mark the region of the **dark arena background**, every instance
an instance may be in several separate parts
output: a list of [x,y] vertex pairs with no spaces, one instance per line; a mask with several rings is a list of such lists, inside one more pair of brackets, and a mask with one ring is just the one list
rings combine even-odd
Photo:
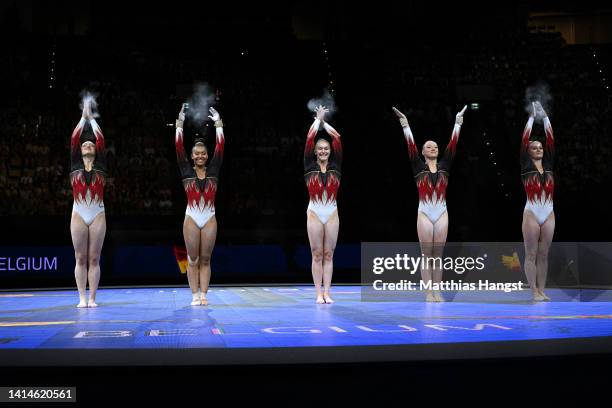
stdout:
[[[367,397],[388,401],[488,399],[526,401],[534,391],[550,403],[594,398],[606,379],[595,370],[612,362],[612,286],[609,189],[612,184],[612,7],[586,1],[438,2],[216,2],[2,1],[0,10],[0,387],[77,387],[77,404],[116,403],[126,398],[141,402],[226,400],[326,402],[333,396],[357,401]],[[362,242],[418,242],[415,218],[418,197],[401,128],[390,107],[397,106],[408,118],[418,146],[430,138],[445,148],[458,110],[468,105],[447,192],[449,221],[448,242],[523,242],[521,226],[525,201],[519,158],[521,135],[528,116],[524,108],[531,88],[546,95],[546,108],[555,131],[555,243],[598,243],[600,259],[608,259],[605,272],[583,269],[579,280],[564,286],[560,275],[550,271],[552,302],[533,304],[520,299],[494,303],[363,302],[360,296]],[[218,230],[212,261],[210,307],[191,307],[186,275],[178,265],[185,246],[182,227],[187,204],[176,159],[174,124],[181,105],[203,89],[223,118],[226,143],[215,205]],[[107,176],[104,199],[107,227],[102,256],[98,309],[78,310],[71,234],[70,136],[82,113],[79,107],[84,90],[96,95],[107,151]],[[336,104],[329,121],[342,135],[344,161],[337,208],[341,221],[334,261],[334,305],[315,305],[305,213],[309,198],[304,182],[303,148],[314,114],[306,105],[324,94]],[[190,149],[196,137],[205,137],[211,154],[214,148],[215,127],[187,118],[184,144]],[[544,139],[543,126],[535,125],[532,137]]]

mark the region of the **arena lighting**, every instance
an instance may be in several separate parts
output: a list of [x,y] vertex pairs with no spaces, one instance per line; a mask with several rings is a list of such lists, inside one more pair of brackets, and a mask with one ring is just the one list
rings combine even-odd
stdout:
[[479,103],[471,103],[470,108],[473,110],[478,110],[479,108]]

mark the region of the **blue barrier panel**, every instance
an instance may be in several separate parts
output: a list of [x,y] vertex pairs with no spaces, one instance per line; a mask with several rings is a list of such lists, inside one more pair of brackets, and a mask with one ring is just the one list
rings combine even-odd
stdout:
[[[287,258],[281,246],[275,245],[220,245],[215,247],[211,261],[211,266],[213,273],[227,275],[274,274],[283,274],[287,272]],[[117,249],[114,254],[114,261],[113,276],[141,276],[146,278],[181,276],[177,259],[172,246],[125,246]]]
[[[337,246],[334,253],[334,268],[339,269],[360,269],[361,248],[360,244],[343,244]],[[311,269],[311,259],[310,247],[306,245],[300,245],[296,247],[294,255],[294,260],[297,266],[301,269]]]
[[0,279],[5,277],[15,278],[24,277],[22,278],[51,277],[62,277],[73,276],[75,263],[74,255],[74,251],[72,247],[65,246],[45,247],[32,246],[30,247],[4,247],[0,248]]
[[233,245],[231,246],[219,246],[214,249],[212,260],[212,268],[217,273],[237,275],[262,274],[285,274],[288,270],[288,259],[282,247],[278,245]]
[[[307,245],[285,247],[280,245],[217,245],[213,251],[211,266],[214,273],[225,276],[251,276],[255,275],[282,276],[297,268],[301,270],[309,270],[311,263],[310,249]],[[103,276],[118,278],[125,277],[149,278],[153,279],[178,277],[182,276],[173,246],[167,245],[133,246],[104,247],[102,255],[101,266]],[[73,277],[75,263],[73,247],[67,246],[33,247],[0,247],[0,278],[48,279]],[[360,245],[356,244],[338,245],[334,257],[334,266],[339,269],[360,269]]]
[[158,277],[168,277],[180,275],[180,271],[171,246],[158,245],[160,246],[125,246],[117,248],[114,252],[113,257],[114,261],[113,268],[113,276],[138,276],[155,278]]

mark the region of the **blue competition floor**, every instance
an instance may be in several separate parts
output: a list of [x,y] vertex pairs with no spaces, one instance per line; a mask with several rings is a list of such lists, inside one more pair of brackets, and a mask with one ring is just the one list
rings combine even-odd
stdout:
[[[188,288],[157,288],[101,289],[98,294],[98,309],[76,309],[77,291],[0,292],[0,350],[82,349],[197,349],[318,347],[333,346],[374,346],[559,339],[612,336],[612,301],[572,301],[532,303],[521,298],[513,302],[506,297],[503,303],[447,302],[443,303],[407,302],[362,302],[358,286],[335,286],[332,294],[337,303],[330,305],[315,305],[313,288],[308,286],[280,286],[276,287],[213,287],[209,293],[210,306],[190,306],[191,295]],[[568,296],[568,291],[548,290],[549,296],[562,298]]]

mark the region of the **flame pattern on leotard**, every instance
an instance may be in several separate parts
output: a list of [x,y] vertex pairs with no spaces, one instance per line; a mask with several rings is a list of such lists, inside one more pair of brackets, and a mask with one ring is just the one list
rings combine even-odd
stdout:
[[449,142],[442,158],[437,164],[437,173],[431,172],[428,166],[419,156],[412,132],[409,126],[403,128],[405,139],[407,143],[409,156],[419,196],[419,203],[423,206],[446,206],[446,192],[448,184],[450,168],[454,158],[459,137],[461,126],[455,123]]
[[553,210],[554,180],[553,168],[555,151],[553,129],[549,119],[546,115],[543,120],[545,132],[545,142],[543,145],[544,152],[541,163],[542,163],[543,173],[539,172],[529,154],[530,137],[534,121],[533,117],[529,118],[522,134],[520,159],[521,169],[521,178],[526,194],[527,199],[525,208],[531,211],[536,217],[539,223],[543,224]]
[[199,180],[194,169],[188,160],[184,146],[183,129],[177,126],[175,134],[175,145],[178,163],[184,188],[187,198],[187,204],[190,209],[194,211],[201,212],[214,208],[214,206],[219,179],[220,170],[223,158],[225,141],[222,127],[216,127],[216,142],[214,154],[206,170],[206,176],[204,180]]
[[530,137],[534,121],[534,117],[530,117],[526,125],[522,135],[521,146],[521,176],[528,201],[534,204],[544,204],[553,202],[554,184],[553,168],[555,148],[554,147],[554,137],[551,123],[547,116],[544,119],[544,124],[546,139],[544,145],[544,154],[542,160],[543,174],[539,173],[528,153],[530,141]]
[[104,136],[100,128],[95,119],[89,120],[95,136],[95,146],[96,154],[92,170],[88,173],[85,169],[82,157],[81,150],[80,138],[87,121],[84,117],[79,122],[72,133],[70,141],[71,157],[71,169],[70,178],[73,194],[73,198],[76,205],[89,207],[103,205],[104,188],[106,177],[106,156]]
[[324,206],[332,205],[335,206],[340,185],[341,176],[342,148],[340,135],[329,123],[324,123],[324,128],[331,137],[331,152],[325,173],[322,172],[315,155],[315,139],[321,123],[317,118],[311,126],[308,132],[304,152],[304,174],[306,186],[308,190],[311,205]]

